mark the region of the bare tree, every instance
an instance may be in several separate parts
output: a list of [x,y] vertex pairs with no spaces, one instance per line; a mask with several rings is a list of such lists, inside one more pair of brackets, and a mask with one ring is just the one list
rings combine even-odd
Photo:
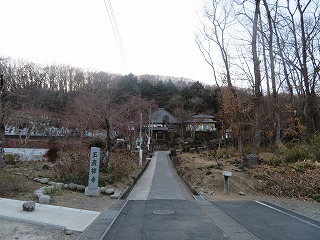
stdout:
[[[210,9],[206,8],[204,16],[206,21],[202,22],[202,28],[199,33],[196,37],[196,41],[201,52],[205,60],[209,65],[213,71],[214,76],[218,89],[220,93],[221,102],[223,103],[222,98],[222,93],[220,85],[217,80],[216,71],[216,64],[213,60],[212,54],[211,43],[212,43],[217,47],[224,66],[224,78],[227,84],[228,89],[227,94],[231,96],[226,97],[232,101],[232,106],[234,106],[233,112],[234,110],[235,120],[236,124],[231,124],[234,126],[232,130],[238,141],[238,149],[241,157],[243,153],[243,146],[241,130],[241,119],[237,96],[236,92],[232,83],[231,77],[230,66],[231,66],[229,53],[228,46],[228,40],[227,31],[234,23],[233,17],[231,15],[233,8],[232,2],[226,3],[228,2],[221,0],[212,0],[211,7]],[[223,109],[223,116],[225,116],[225,109]],[[208,28],[207,23],[210,23],[209,27]],[[223,125],[224,131],[225,129]],[[223,136],[225,135],[223,132]]]

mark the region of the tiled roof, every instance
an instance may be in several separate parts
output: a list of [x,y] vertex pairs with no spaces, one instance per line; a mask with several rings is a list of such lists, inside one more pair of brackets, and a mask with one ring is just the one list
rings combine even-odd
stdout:
[[151,123],[155,124],[158,123],[163,123],[163,119],[166,115],[167,116],[169,120],[169,124],[177,124],[178,122],[178,120],[170,113],[164,109],[163,108],[159,108],[159,109],[151,113]]

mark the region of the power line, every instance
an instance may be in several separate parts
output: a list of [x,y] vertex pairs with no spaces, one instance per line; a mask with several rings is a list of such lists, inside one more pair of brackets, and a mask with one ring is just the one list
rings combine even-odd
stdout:
[[121,37],[117,24],[115,16],[113,10],[110,0],[107,0],[108,4],[107,6],[106,0],[104,0],[105,7],[107,11],[109,19],[110,22],[113,30],[114,35],[116,39],[119,51],[120,51],[121,57],[123,61],[126,71],[129,72],[129,69],[127,60],[123,45]]

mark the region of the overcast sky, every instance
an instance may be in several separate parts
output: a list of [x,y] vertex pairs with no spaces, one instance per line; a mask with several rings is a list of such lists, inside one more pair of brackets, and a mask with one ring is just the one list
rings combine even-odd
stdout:
[[[202,11],[205,0],[110,0],[122,42],[124,53],[122,58],[105,6],[104,0],[0,0],[0,56],[8,56],[32,61],[38,63],[50,63],[54,62],[114,73],[127,74],[131,72],[136,75],[149,74],[190,78],[209,84],[213,84],[211,69],[204,60],[195,42],[195,31],[199,25],[198,16]],[[126,68],[123,58],[127,60]]]

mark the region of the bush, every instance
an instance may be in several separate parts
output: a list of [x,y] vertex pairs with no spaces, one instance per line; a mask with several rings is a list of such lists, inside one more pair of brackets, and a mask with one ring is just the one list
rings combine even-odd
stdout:
[[106,145],[105,141],[104,141],[99,138],[93,138],[89,143],[89,148],[93,147],[104,148],[106,147]]
[[10,165],[15,165],[16,161],[19,161],[20,157],[20,155],[18,154],[7,153],[9,154],[5,154],[5,162]]
[[26,185],[26,179],[22,176],[12,174],[12,173],[5,169],[1,169],[0,167],[0,195],[7,193],[13,190],[19,190],[17,191],[24,189]]
[[137,168],[138,166],[138,156],[135,154],[133,154],[129,151],[124,151],[120,152],[115,152],[111,155],[109,163],[110,167],[115,178],[115,181],[121,181],[123,177],[127,177],[129,176],[129,172]]
[[80,181],[81,179],[82,184],[84,180],[87,183],[87,181],[89,173],[89,156],[80,152],[71,152],[63,154],[60,158],[59,157],[56,161],[54,167],[55,177],[61,180],[74,181]]
[[317,133],[316,135],[315,133],[311,140],[310,147],[310,153],[312,157],[312,160],[317,161],[319,161],[320,159],[320,150],[319,152],[320,146],[320,134]]
[[270,158],[265,160],[265,163],[269,165],[276,166],[282,166],[293,163],[310,159],[311,155],[310,156],[310,151],[309,146],[301,144],[303,145],[294,145],[289,148],[285,146],[284,145],[280,146],[279,153],[277,156],[270,157]]
[[53,162],[55,162],[59,156],[58,154],[59,150],[59,148],[55,146],[51,146],[48,150],[44,156],[45,157],[49,158],[48,159],[48,161]]

